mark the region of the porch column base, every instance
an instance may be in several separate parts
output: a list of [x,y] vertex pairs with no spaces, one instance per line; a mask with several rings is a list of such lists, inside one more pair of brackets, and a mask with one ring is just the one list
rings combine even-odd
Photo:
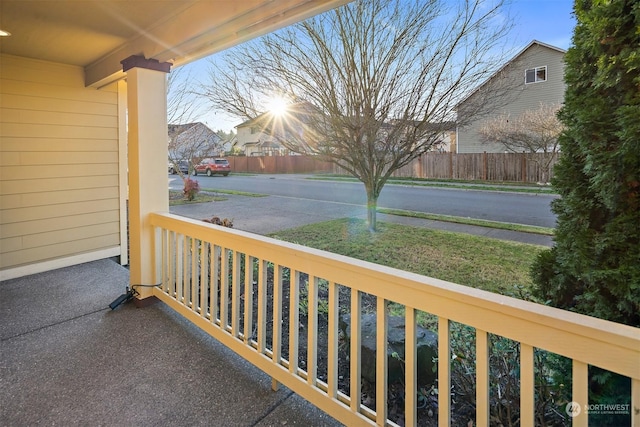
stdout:
[[144,308],[154,304],[160,301],[161,300],[154,296],[150,296],[145,298],[140,299],[138,298],[134,298],[133,301],[136,307],[139,308]]

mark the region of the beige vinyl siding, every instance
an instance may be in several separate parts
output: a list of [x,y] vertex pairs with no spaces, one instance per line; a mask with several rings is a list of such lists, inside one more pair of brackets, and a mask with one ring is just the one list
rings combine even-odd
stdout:
[[120,243],[118,111],[118,94],[115,84],[100,90],[84,87],[84,72],[82,68],[10,56],[1,55],[0,63],[0,270],[8,269],[118,247]]
[[[517,83],[507,104],[487,117],[476,121],[464,127],[459,128],[457,133],[458,139],[457,149],[459,153],[505,152],[505,147],[499,144],[482,143],[478,131],[484,121],[492,117],[505,113],[515,117],[527,110],[539,108],[541,103],[546,104],[562,104],[564,97],[564,64],[563,60],[564,54],[560,51],[537,44],[533,44],[511,63],[505,69],[506,78],[511,79]],[[547,66],[547,81],[525,84],[525,69]],[[491,81],[485,84],[490,87]]]

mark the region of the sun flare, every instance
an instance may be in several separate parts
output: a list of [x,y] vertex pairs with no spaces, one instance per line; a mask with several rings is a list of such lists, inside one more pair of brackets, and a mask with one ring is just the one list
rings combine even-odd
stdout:
[[286,113],[288,104],[286,99],[276,96],[269,101],[268,105],[268,109],[272,115],[277,116],[281,116]]

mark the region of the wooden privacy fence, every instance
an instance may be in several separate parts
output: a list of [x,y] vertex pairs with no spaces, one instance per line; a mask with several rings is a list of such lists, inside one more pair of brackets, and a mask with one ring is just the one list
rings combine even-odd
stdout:
[[[465,154],[449,153],[429,153],[416,159],[410,164],[397,171],[394,176],[403,177],[473,180],[531,182],[538,182],[545,181],[543,166],[545,162],[544,154],[540,153],[529,154],[523,153],[469,153]],[[557,160],[557,157],[551,165],[547,180],[552,176],[553,166]]]
[[231,166],[233,172],[274,174],[295,173],[333,173],[334,166],[328,162],[321,161],[312,156],[231,156],[227,158]]
[[[412,163],[394,172],[393,177],[406,177],[440,179],[480,180],[497,181],[532,182],[540,182],[545,181],[543,172],[544,157],[542,153],[530,154],[520,153],[471,153],[467,154],[449,153],[428,153],[416,159]],[[326,173],[347,174],[344,170],[328,162],[322,161],[312,156],[277,156],[233,157],[228,158],[234,172],[275,174],[284,173]],[[557,161],[557,157],[552,164],[547,181],[553,176],[553,166]]]

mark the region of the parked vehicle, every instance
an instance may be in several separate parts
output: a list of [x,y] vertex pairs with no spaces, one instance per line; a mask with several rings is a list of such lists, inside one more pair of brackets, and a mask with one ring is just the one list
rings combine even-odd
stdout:
[[176,163],[170,161],[168,165],[168,172],[171,174],[177,174],[178,170],[184,174],[189,174],[189,162],[186,160],[182,160],[175,162]]
[[203,160],[198,164],[194,168],[192,173],[195,177],[199,172],[208,175],[206,176],[211,176],[216,174],[220,174],[226,176],[230,173],[231,169],[230,165],[227,159],[223,158],[209,158]]

